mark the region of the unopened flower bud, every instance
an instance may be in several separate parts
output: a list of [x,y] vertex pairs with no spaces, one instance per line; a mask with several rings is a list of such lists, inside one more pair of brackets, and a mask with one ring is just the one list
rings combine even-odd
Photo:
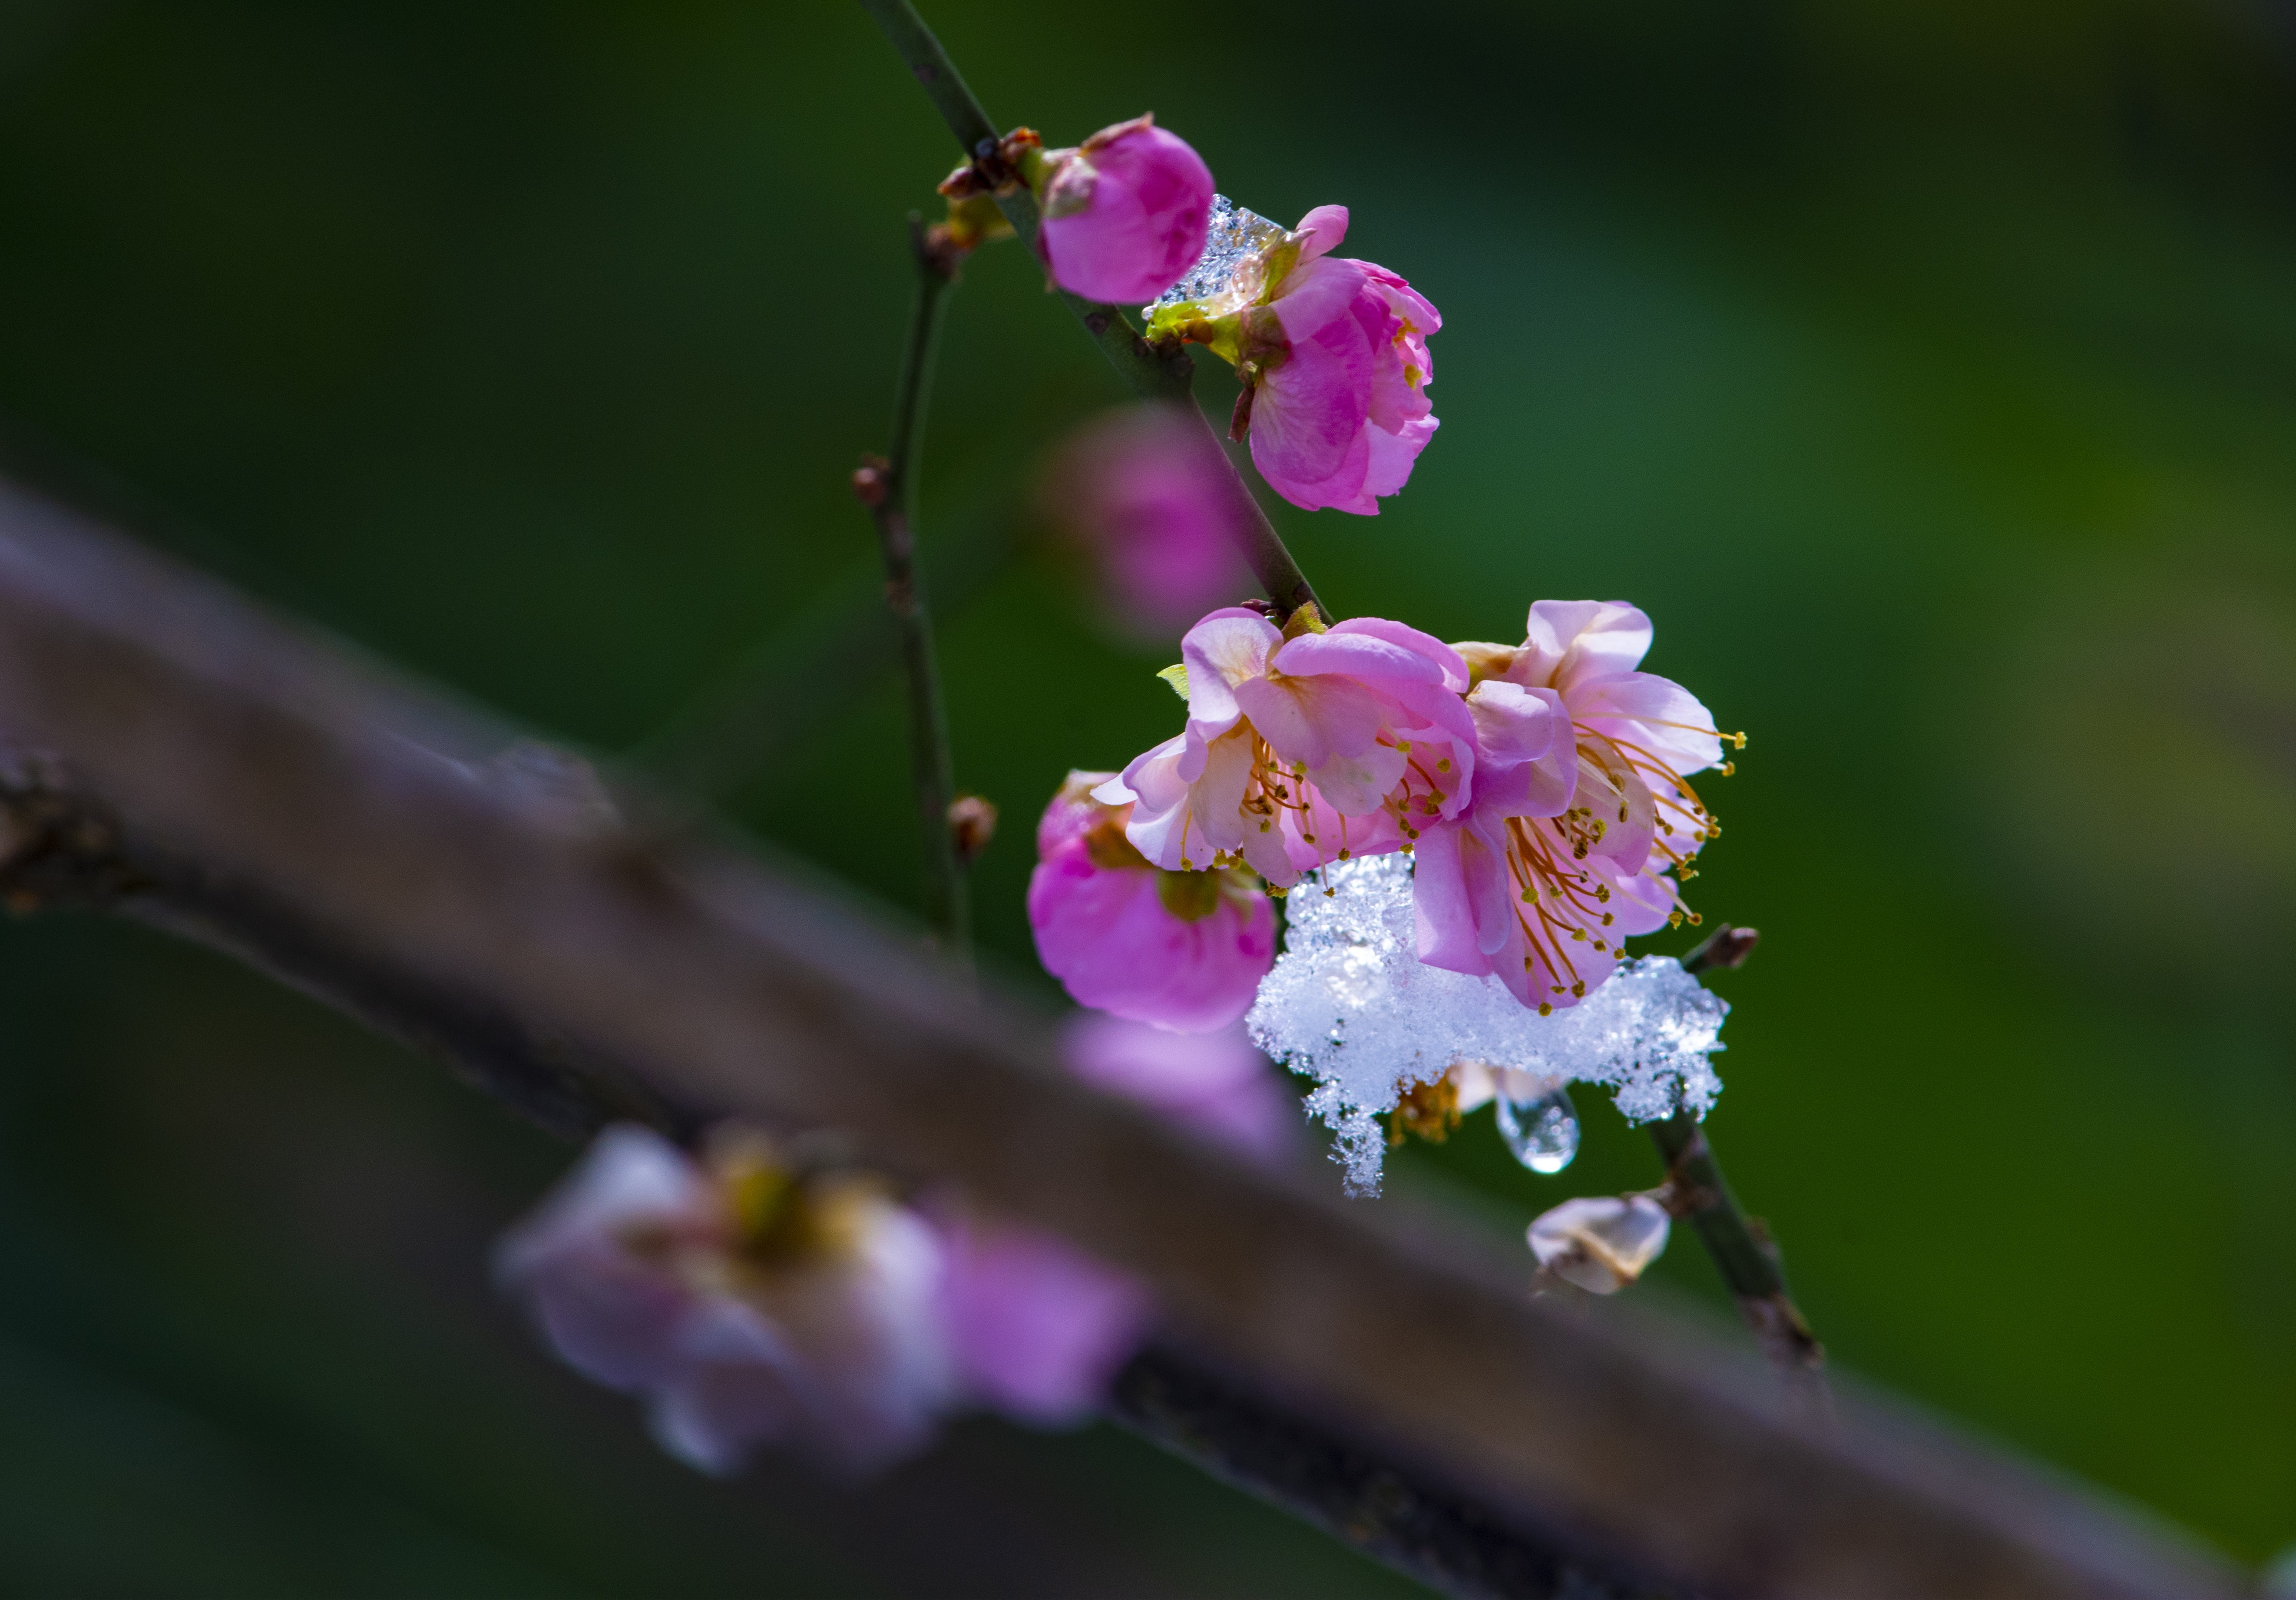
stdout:
[[1044,152],[1041,165],[1043,219],[1035,244],[1051,278],[1057,286],[1091,299],[1132,305],[1156,299],[1183,277],[1204,252],[1214,192],[1211,174],[1194,149],[1144,116],[1100,130],[1075,150]]
[[968,866],[984,851],[994,837],[999,813],[993,802],[980,795],[965,794],[957,796],[948,807],[947,817],[956,854],[961,861]]
[[1572,1198],[1541,1215],[1529,1225],[1526,1238],[1543,1271],[1595,1294],[1611,1294],[1632,1284],[1664,1250],[1670,1227],[1666,1210],[1649,1195]]

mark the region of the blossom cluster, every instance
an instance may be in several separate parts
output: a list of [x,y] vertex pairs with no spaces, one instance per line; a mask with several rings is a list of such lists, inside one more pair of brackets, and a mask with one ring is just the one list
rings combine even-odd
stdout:
[[1680,882],[1720,825],[1689,779],[1722,761],[1722,738],[1704,706],[1676,682],[1638,669],[1652,637],[1648,618],[1625,603],[1542,601],[1531,606],[1522,644],[1447,644],[1397,621],[1359,618],[1325,628],[1310,610],[1283,627],[1243,607],[1214,611],[1187,633],[1174,680],[1188,700],[1184,728],[1084,794],[1079,775],[1048,811],[1029,907],[1041,955],[1079,1000],[1176,1028],[1213,1027],[1242,1013],[1270,959],[1255,879],[1281,892],[1330,864],[1395,852],[1412,853],[1416,958],[1430,966],[1493,980],[1541,1016],[1578,1005],[1617,969],[1627,937],[1699,918],[1685,903]]
[[[1026,909],[1044,966],[1085,1009],[1067,1025],[1064,1056],[1073,1072],[1261,1161],[1284,1155],[1297,1108],[1253,1043],[1320,1081],[1307,1105],[1339,1130],[1352,1188],[1375,1188],[1384,1132],[1439,1132],[1484,1100],[1525,1167],[1559,1171],[1578,1144],[1569,1083],[1604,1082],[1636,1120],[1710,1104],[1721,1005],[1671,961],[1624,962],[1624,939],[1697,918],[1681,889],[1720,826],[1690,779],[1725,762],[1723,734],[1695,695],[1641,667],[1653,634],[1645,614],[1625,603],[1538,601],[1520,644],[1447,643],[1398,620],[1206,603],[1233,583],[1239,520],[1253,507],[1194,415],[1158,407],[1082,431],[1046,477],[1053,515],[1103,555],[1109,609],[1136,628],[1187,628],[1166,680],[1186,703],[1180,729],[1114,772],[1071,772],[1041,816]],[[1088,1415],[1154,1315],[1144,1287],[1059,1238],[983,1214],[954,1191],[912,1195],[745,1130],[720,1129],[695,1153],[629,1126],[612,1129],[500,1251],[499,1273],[570,1365],[642,1400],[664,1448],[705,1471],[732,1472],[758,1446],[787,1445],[857,1470],[915,1449],[951,1410],[972,1405],[1043,1424]],[[1095,301],[1142,305],[1150,342],[1168,356],[1193,343],[1231,363],[1242,387],[1231,428],[1272,488],[1297,506],[1369,514],[1403,488],[1439,424],[1427,395],[1440,314],[1399,275],[1339,254],[1350,214],[1323,205],[1289,229],[1226,200],[1199,153],[1145,115],[1054,151],[1021,129],[951,175],[945,245],[959,255],[1002,230],[992,201],[1028,185],[1040,206],[1034,246],[1052,285]],[[1567,1202],[1526,1235],[1544,1284],[1609,1293],[1632,1282],[1666,1243],[1667,1210],[1649,1195]],[[1288,944],[1279,963],[1276,899],[1298,892]]]

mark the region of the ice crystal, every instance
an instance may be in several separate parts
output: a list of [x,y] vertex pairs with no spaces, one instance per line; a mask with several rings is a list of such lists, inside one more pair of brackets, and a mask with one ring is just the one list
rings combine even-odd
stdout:
[[1211,315],[1218,316],[1234,309],[1258,291],[1258,283],[1250,281],[1253,258],[1265,247],[1283,238],[1286,231],[1281,225],[1239,206],[1224,195],[1214,194],[1207,244],[1197,262],[1174,286],[1141,311],[1144,320],[1152,320],[1159,308],[1193,301],[1204,303]]
[[1386,1136],[1382,1120],[1407,1084],[1435,1080],[1457,1061],[1469,1060],[1611,1087],[1619,1109],[1633,1122],[1661,1119],[1682,1106],[1702,1117],[1722,1086],[1709,1063],[1727,1006],[1669,957],[1645,957],[1625,964],[1579,1004],[1543,1017],[1519,1003],[1495,978],[1471,976],[1423,964],[1416,959],[1410,857],[1390,854],[1330,865],[1291,891],[1284,951],[1261,985],[1247,1024],[1254,1042],[1280,1062],[1319,1082],[1305,1104],[1333,1130],[1350,1194],[1376,1194]]

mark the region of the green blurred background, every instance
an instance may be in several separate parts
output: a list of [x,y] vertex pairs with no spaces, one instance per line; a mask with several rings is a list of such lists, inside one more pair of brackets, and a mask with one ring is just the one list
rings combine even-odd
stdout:
[[[1743,1195],[1784,1240],[1802,1301],[1841,1365],[2140,1501],[2251,1561],[2296,1538],[2296,1079],[2286,1030],[2296,780],[2296,8],[2183,0],[1693,0],[1151,8],[947,0],[927,12],[993,113],[1067,141],[1148,107],[1205,152],[1225,192],[1278,218],[1347,202],[1350,250],[1396,267],[1439,304],[1438,439],[1382,515],[1278,518],[1336,609],[1398,616],[1447,636],[1514,637],[1534,596],[1631,597],[1657,619],[1652,661],[1751,734],[1695,900],[1767,936],[1754,964],[1716,982],[1735,1005],[1714,1133]],[[0,419],[19,466],[117,509],[170,548],[546,733],[605,754],[633,747],[873,556],[844,474],[883,438],[908,283],[901,225],[954,157],[927,103],[854,6],[28,4],[0,4]],[[982,1421],[881,1484],[846,1490],[779,1465],[719,1486],[656,1456],[627,1407],[548,1363],[484,1281],[487,1241],[565,1166],[569,1153],[420,1062],[219,959],[114,925],[40,919],[0,928],[0,1589],[32,1593],[1311,1595],[1406,1593],[1401,1581],[1110,1430],[1046,1438]],[[1177,726],[1158,646],[1117,643],[1057,562],[1029,555],[944,622],[959,779],[1006,809],[978,884],[984,939],[1030,972],[1021,899],[1032,816],[1069,766],[1112,766]],[[928,563],[939,529],[1021,526],[1032,465],[1061,427],[1121,391],[1010,246],[969,265],[944,344],[923,492]],[[773,749],[731,808],[743,824],[892,902],[914,901],[898,702],[883,677],[847,691],[797,683],[839,714]],[[1589,1095],[1587,1152],[1561,1179],[1514,1169],[1482,1116],[1444,1150],[1408,1153],[1397,1186],[1508,1228],[1564,1195],[1654,1182],[1648,1143]],[[1684,1296],[1719,1298],[1687,1241],[1658,1274]]]

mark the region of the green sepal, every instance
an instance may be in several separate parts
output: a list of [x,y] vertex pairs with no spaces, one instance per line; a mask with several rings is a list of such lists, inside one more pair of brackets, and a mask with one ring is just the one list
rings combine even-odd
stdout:
[[1225,874],[1217,871],[1195,870],[1177,872],[1159,870],[1158,895],[1165,909],[1181,921],[1192,923],[1210,917],[1219,907]]

